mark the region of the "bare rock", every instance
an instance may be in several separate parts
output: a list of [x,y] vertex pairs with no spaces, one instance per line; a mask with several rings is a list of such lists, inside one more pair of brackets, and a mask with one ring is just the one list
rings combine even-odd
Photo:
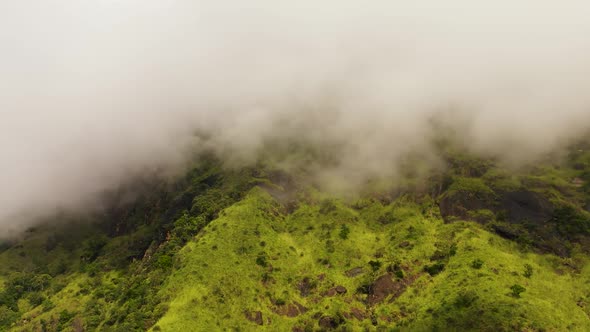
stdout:
[[364,271],[362,267],[357,267],[346,271],[345,274],[348,277],[355,277],[363,273]]

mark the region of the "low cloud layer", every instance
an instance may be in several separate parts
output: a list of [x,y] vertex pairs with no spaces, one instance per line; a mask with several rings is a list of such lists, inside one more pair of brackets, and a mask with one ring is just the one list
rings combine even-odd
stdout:
[[[455,0],[402,2],[398,1],[205,1],[106,0],[88,1],[60,0],[25,0],[0,2],[0,164],[0,232],[28,225],[29,218],[57,209],[92,205],[98,193],[115,187],[132,176],[158,171],[173,173],[181,169],[195,149],[212,148],[233,164],[251,160],[265,143],[291,139],[338,146],[337,167],[328,171],[332,177],[392,175],[403,156],[415,152],[427,160],[431,157],[430,135],[433,116],[454,129],[473,151],[502,157],[515,162],[529,162],[590,128],[590,3],[584,1],[501,0],[488,2]],[[195,133],[207,133],[208,140],[198,139]]]

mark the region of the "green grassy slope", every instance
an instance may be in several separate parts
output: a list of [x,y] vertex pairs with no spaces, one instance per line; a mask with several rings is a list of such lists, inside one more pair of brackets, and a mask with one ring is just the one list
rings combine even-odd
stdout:
[[[179,252],[177,268],[162,291],[170,297],[170,309],[152,330],[158,331],[265,330],[273,331],[310,330],[331,326],[344,330],[380,329],[425,330],[538,330],[586,330],[590,328],[590,320],[578,302],[586,300],[580,290],[588,290],[588,269],[573,278],[566,261],[554,256],[522,253],[516,245],[484,230],[474,223],[444,224],[430,204],[417,204],[401,200],[385,206],[376,201],[365,201],[354,209],[341,203],[328,200],[313,204],[303,204],[292,214],[283,216],[277,203],[261,189],[255,189],[241,202],[231,207]],[[526,290],[517,297],[512,294],[512,285],[522,285]],[[438,264],[442,270],[429,273],[424,269]],[[352,278],[346,274],[357,267],[360,273]],[[525,276],[526,265],[531,267],[532,275]]]
[[20,239],[0,244],[0,331],[318,331],[393,331],[590,331],[590,174],[590,149],[575,148],[564,163],[544,163],[528,169],[510,170],[490,161],[459,153],[447,155],[449,167],[443,172],[404,178],[401,186],[395,187],[385,180],[373,183],[355,200],[343,200],[314,188],[305,178],[305,170],[284,170],[270,162],[246,169],[226,170],[215,159],[207,159],[172,186],[142,185],[137,201],[110,209],[102,215],[60,217],[54,222],[28,230]]

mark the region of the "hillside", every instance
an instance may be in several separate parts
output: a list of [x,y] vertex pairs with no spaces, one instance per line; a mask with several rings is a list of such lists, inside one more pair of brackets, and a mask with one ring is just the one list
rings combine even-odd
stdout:
[[[13,331],[328,331],[437,331],[459,330],[464,331],[584,331],[590,329],[590,265],[590,150],[584,144],[572,147],[564,162],[553,158],[529,168],[510,169],[493,160],[485,160],[457,151],[445,153],[446,169],[418,175],[410,172],[402,179],[384,180],[348,195],[329,193],[305,179],[305,172],[283,168],[271,161],[242,169],[226,169],[213,157],[203,158],[197,166],[172,185],[157,181],[134,184],[133,191],[140,194],[131,202],[115,203],[104,211],[82,215],[65,212],[26,232],[21,238],[4,241],[0,250],[0,330]],[[111,193],[113,203],[124,193]]]

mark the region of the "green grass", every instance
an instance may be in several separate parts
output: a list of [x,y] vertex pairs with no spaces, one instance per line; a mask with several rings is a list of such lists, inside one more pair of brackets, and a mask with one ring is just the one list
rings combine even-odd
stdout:
[[[300,327],[318,328],[318,316],[346,317],[353,307],[366,313],[366,320],[345,319],[341,326],[348,329],[375,329],[374,325],[405,330],[485,330],[489,331],[535,329],[558,330],[584,330],[590,328],[590,320],[578,303],[590,289],[587,284],[589,275],[584,270],[579,276],[566,269],[558,258],[521,252],[517,245],[490,233],[471,223],[444,224],[439,218],[424,217],[422,206],[404,200],[385,206],[373,201],[364,201],[361,209],[355,210],[338,201],[321,202],[313,205],[303,204],[290,216],[281,215],[277,205],[267,193],[255,188],[243,201],[229,208],[179,253],[177,267],[162,292],[170,298],[169,310],[156,325],[161,331],[261,330],[280,331]],[[395,263],[403,265],[405,277],[414,280],[396,301],[384,301],[372,306],[367,305],[367,295],[356,291],[386,273],[386,267]],[[296,302],[310,309],[293,318],[278,314],[286,306]],[[445,265],[443,271],[433,277],[423,271],[423,267],[435,261]],[[244,310],[261,312],[264,322],[262,328],[245,318]],[[307,277],[314,285],[308,296],[302,296],[296,285]],[[348,293],[331,297],[324,294],[336,285],[344,286]],[[526,288],[520,298],[510,297],[510,286],[519,284]],[[365,272],[353,278],[346,276],[344,272],[360,266]],[[529,279],[524,276],[525,264],[532,266],[534,273]],[[339,237],[342,224],[350,230],[346,239]],[[472,262],[477,259],[484,261],[480,269],[473,269]],[[370,265],[371,261],[379,261],[381,266],[374,272]]]
[[[56,293],[50,296],[50,300],[53,305],[50,310],[44,310],[43,305],[37,306],[31,306],[27,303],[29,310],[22,310],[23,314],[22,318],[32,325],[41,325],[41,321],[51,321],[54,317],[58,317],[61,312],[65,311],[75,313],[89,301],[89,295],[80,293],[81,289],[85,288],[88,281],[87,275],[79,274],[72,274],[60,281],[65,286]],[[20,327],[18,326],[13,329],[15,331],[28,331],[31,329],[27,326]],[[68,325],[62,330],[66,331],[70,330]]]
[[[587,231],[588,213],[583,211],[589,200],[588,194],[570,182],[587,170],[561,165],[542,166],[514,172],[465,154],[451,159],[451,168],[443,174],[435,174],[426,181],[411,159],[402,179],[371,179],[361,190],[339,196],[313,187],[303,165],[295,163],[291,169],[281,169],[280,165],[291,158],[301,161],[321,155],[321,149],[282,156],[262,162],[254,169],[227,170],[214,162],[195,168],[169,190],[151,192],[103,226],[89,222],[39,227],[26,232],[21,240],[0,250],[0,330],[27,331],[72,331],[81,323],[87,331],[252,331],[319,331],[328,316],[340,331],[582,331],[590,330],[590,268],[586,238],[573,238]],[[534,191],[562,209],[553,214],[559,227],[534,233],[526,223],[501,221],[495,210],[505,192]],[[456,199],[452,204],[462,204],[465,200],[486,203],[467,212],[465,217],[488,224],[489,228],[452,216],[450,224],[443,222],[437,201],[450,197]],[[533,244],[547,244],[551,241],[567,244],[566,258],[535,253]],[[25,279],[32,284],[45,275],[52,276],[42,288],[15,289],[16,281]],[[499,222],[518,236],[512,242],[489,232]],[[588,153],[572,156],[572,163],[588,165]],[[391,288],[378,298],[380,284]],[[247,318],[255,319],[260,312],[263,326]],[[330,155],[321,161],[330,164]]]
[[[484,330],[492,331],[505,330],[571,330],[584,331],[590,327],[590,321],[584,310],[576,304],[582,294],[581,290],[588,290],[588,274],[577,275],[556,273],[554,258],[552,257],[521,253],[514,244],[482,230],[477,227],[470,227],[457,234],[458,253],[450,259],[446,269],[415,295],[408,291],[398,302],[400,306],[406,305],[416,315],[413,321],[408,323],[412,330],[433,329],[447,330],[451,329]],[[515,284],[523,285],[527,290],[519,298],[510,297],[510,287]],[[467,307],[461,306],[460,299],[467,294],[473,296],[473,302]],[[525,278],[525,263],[533,266],[534,274],[529,278]],[[471,264],[476,258],[484,261],[481,269],[473,269]]]
[[487,195],[493,195],[494,191],[487,185],[483,179],[479,178],[455,177],[449,189],[448,193],[453,194],[459,192],[472,194]]

